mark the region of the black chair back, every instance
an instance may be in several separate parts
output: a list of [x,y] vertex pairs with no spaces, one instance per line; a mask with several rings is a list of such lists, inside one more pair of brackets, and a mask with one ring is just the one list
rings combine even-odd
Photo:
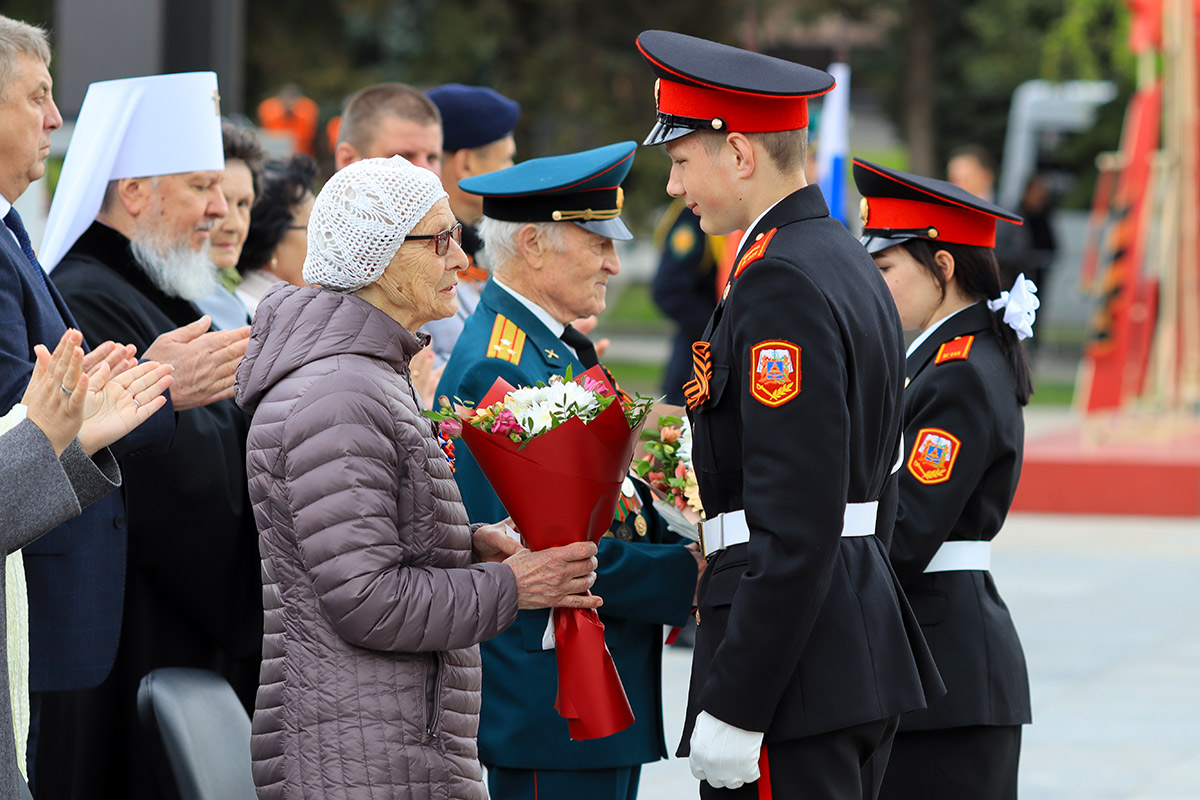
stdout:
[[161,773],[170,773],[181,800],[257,800],[251,772],[250,745],[251,721],[229,684],[216,673],[198,669],[170,667],[153,670],[142,679],[138,693],[138,711],[142,729],[150,741],[159,743],[166,765],[159,765]]

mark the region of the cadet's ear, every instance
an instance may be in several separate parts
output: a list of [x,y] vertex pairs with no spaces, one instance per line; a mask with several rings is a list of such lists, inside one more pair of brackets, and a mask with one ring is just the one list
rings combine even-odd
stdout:
[[734,160],[733,164],[736,176],[743,179],[751,177],[754,173],[756,164],[756,154],[751,140],[744,134],[740,132],[732,132],[726,135],[725,143],[731,149]]
[[955,261],[953,256],[948,252],[944,250],[938,250],[934,255],[934,261],[937,267],[941,270],[945,284],[949,284],[953,280],[955,272]]

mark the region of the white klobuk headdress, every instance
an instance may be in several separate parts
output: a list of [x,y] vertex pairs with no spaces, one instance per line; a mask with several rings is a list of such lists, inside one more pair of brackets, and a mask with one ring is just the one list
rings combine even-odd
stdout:
[[225,169],[217,81],[215,72],[191,72],[96,82],[89,86],[72,134],[38,254],[45,269],[52,270],[96,218],[110,180]]

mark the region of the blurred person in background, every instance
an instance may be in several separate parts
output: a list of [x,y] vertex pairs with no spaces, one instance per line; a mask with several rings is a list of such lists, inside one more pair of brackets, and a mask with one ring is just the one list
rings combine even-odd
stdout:
[[467,263],[445,193],[435,175],[398,157],[358,161],[333,176],[314,202],[304,277],[311,287],[276,286],[262,299],[250,348],[238,372],[238,401],[253,417],[248,446],[249,481],[262,543],[262,601],[267,610],[263,668],[251,742],[255,782],[262,800],[392,798],[486,800],[477,750],[481,642],[508,628],[521,608],[596,607],[599,598],[580,596],[594,581],[596,546],[588,541],[532,553],[505,534],[502,524],[470,525],[434,424],[422,414],[412,392],[407,363],[426,343],[420,325],[454,313],[457,274]]
[[319,109],[317,103],[304,95],[301,87],[294,83],[288,83],[281,88],[278,94],[262,101],[257,109],[260,126],[266,131],[287,137],[294,151],[311,157],[316,155],[315,150],[316,134],[318,125]]
[[419,90],[402,83],[381,83],[362,88],[348,99],[343,110],[334,154],[336,168],[340,170],[349,164],[365,158],[384,158],[399,154],[414,165],[441,174],[442,140],[441,116],[436,105]]
[[443,365],[453,350],[465,322],[478,304],[480,293],[488,278],[488,272],[477,260],[483,245],[475,228],[483,215],[481,197],[462,191],[458,181],[513,166],[516,149],[513,132],[520,115],[520,104],[489,88],[452,83],[436,87],[427,93],[440,111],[444,136],[441,166],[442,183],[456,218],[463,226],[463,246],[470,263],[460,274],[458,289],[459,307],[455,316],[429,322],[424,330],[431,335],[436,365]]
[[307,250],[307,226],[314,200],[313,188],[318,164],[310,157],[297,154],[288,159],[267,161],[263,171],[260,193],[252,210],[248,232],[237,263],[237,269],[243,278],[234,292],[252,317],[258,302],[269,288],[280,281],[299,286],[306,285],[301,274]]
[[1021,339],[1030,335],[1038,301],[1022,278],[1012,292],[1003,292],[993,248],[998,221],[1020,224],[1021,218],[947,183],[889,169],[856,159],[853,168],[857,188],[864,197],[864,243],[892,292],[904,329],[920,331],[907,350],[904,401],[904,458],[890,560],[924,634],[947,690],[945,696],[902,716],[880,793],[881,800],[1015,800],[1022,725],[1031,722],[1029,682],[1022,647],[1011,617],[990,573],[991,542],[1003,525],[1020,477],[1024,437],[1023,409],[1033,390]]
[[245,326],[250,322],[248,312],[234,293],[241,280],[237,265],[250,228],[252,212],[260,186],[265,155],[255,133],[239,127],[227,120],[222,120],[222,136],[224,148],[225,166],[221,181],[221,188],[228,210],[216,223],[211,236],[210,258],[218,271],[220,286],[215,292],[196,301],[197,308],[212,318],[215,328],[229,330]]

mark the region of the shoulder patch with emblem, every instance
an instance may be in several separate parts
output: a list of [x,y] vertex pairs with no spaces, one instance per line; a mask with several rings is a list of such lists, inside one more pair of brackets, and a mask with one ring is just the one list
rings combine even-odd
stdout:
[[801,348],[793,343],[780,340],[768,340],[754,345],[751,349],[750,391],[753,397],[768,406],[778,407],[795,398],[800,393],[801,373]]
[[969,335],[958,337],[942,344],[939,348],[935,360],[935,366],[948,361],[967,359],[974,340],[974,336]]
[[961,446],[960,440],[949,432],[938,428],[923,428],[916,434],[914,447],[907,461],[908,471],[921,483],[931,485],[943,483],[949,480]]
[[777,231],[777,228],[773,228],[764,234],[761,234],[745,252],[738,262],[733,274],[733,278],[738,277],[746,267],[755,261],[759,260],[764,257],[768,246],[771,240]]
[[498,314],[495,319],[491,336],[485,354],[489,358],[494,358],[514,363],[519,363],[526,340],[526,334],[510,320],[502,315]]

